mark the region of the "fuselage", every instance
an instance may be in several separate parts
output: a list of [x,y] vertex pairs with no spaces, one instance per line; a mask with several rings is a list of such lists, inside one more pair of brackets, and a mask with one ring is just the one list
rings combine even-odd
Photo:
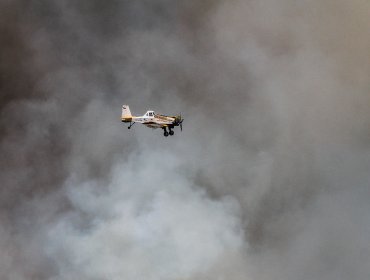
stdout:
[[161,128],[167,126],[173,126],[176,120],[176,117],[168,116],[157,114],[156,115],[154,111],[148,111],[142,116],[133,116],[131,121],[134,122],[141,123],[149,127],[154,128]]

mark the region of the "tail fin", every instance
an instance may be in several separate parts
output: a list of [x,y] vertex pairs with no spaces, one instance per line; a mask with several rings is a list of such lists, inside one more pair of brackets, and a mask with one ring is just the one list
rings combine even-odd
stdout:
[[122,122],[131,122],[132,120],[132,115],[131,113],[128,105],[123,105],[122,108],[122,113],[121,118]]

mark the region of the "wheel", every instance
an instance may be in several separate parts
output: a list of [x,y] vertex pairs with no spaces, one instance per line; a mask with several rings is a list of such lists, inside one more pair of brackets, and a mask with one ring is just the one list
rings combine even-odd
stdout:
[[166,137],[170,134],[166,131],[164,133],[165,138]]
[[128,127],[129,130],[131,127]]
[[173,136],[174,135],[174,131],[170,130],[172,131],[169,131],[169,135]]

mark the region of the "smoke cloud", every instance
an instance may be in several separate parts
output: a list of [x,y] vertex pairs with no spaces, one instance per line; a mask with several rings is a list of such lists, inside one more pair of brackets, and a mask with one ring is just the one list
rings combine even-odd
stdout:
[[[0,279],[236,279],[370,279],[369,200],[370,141],[369,84],[370,68],[369,3],[364,1],[270,1],[187,1],[183,3],[171,1],[44,1],[2,0],[0,4],[0,151],[0,209]],[[148,108],[164,114],[181,114],[185,119],[183,133],[175,129],[175,136],[164,138],[161,131],[136,126],[130,131],[120,122],[121,104],[129,104],[133,114],[143,114]]]

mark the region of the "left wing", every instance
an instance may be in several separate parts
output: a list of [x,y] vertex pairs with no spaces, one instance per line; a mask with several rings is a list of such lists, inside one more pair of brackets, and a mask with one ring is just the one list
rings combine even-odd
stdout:
[[142,123],[148,127],[153,128],[162,128],[173,127],[173,123],[175,122],[175,117],[160,115],[156,114],[154,117],[146,122]]

